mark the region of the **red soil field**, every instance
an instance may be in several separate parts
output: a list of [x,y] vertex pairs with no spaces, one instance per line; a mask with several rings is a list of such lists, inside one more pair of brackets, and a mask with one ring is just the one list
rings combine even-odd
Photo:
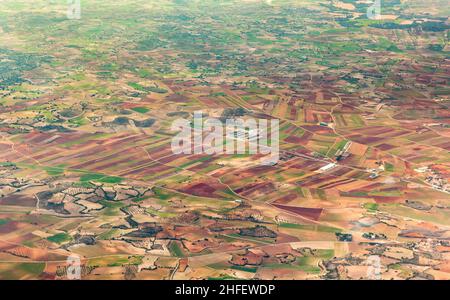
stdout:
[[311,219],[316,221],[319,220],[321,214],[323,210],[322,208],[311,208],[297,207],[281,205],[277,204],[273,204],[273,206],[277,207],[277,208],[291,212],[299,215],[306,218]]
[[216,190],[215,188],[205,183],[197,183],[199,184],[195,184],[182,190],[185,193],[194,195],[199,196],[208,197],[212,197],[215,195],[213,195]]
[[36,199],[32,197],[22,195],[12,194],[14,195],[9,195],[2,198],[0,198],[0,205],[20,206],[33,207],[36,205]]

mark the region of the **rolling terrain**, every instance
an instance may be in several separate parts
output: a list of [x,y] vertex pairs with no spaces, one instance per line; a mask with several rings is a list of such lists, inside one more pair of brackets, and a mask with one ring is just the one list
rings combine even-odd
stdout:
[[[81,1],[80,19],[68,17],[66,0],[5,0],[0,2],[0,219],[0,279],[67,279],[67,258],[76,253],[81,259],[82,279],[367,279],[450,279],[450,191],[449,8],[447,0],[384,0],[378,18],[367,18],[371,1],[335,0],[173,0]],[[196,110],[215,118],[279,119],[280,125],[280,161],[273,165],[259,165],[260,155],[240,154],[230,155],[174,154],[171,148],[173,122],[180,118],[191,119]],[[376,275],[369,272],[375,258],[377,265]]]

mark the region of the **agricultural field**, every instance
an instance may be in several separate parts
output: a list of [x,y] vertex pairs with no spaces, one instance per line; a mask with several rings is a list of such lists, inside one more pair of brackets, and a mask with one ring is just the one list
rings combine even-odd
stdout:
[[[186,280],[217,279],[450,279],[450,7],[447,0],[384,0],[376,19],[368,13],[374,1],[340,0],[82,0],[73,12],[65,0],[4,0],[0,2],[0,228],[0,279],[68,279],[69,259],[78,257],[81,279],[181,279]],[[174,125],[179,119],[192,120],[198,112],[222,120],[279,120],[279,160],[272,164],[259,164],[266,154],[238,153],[173,152]]]

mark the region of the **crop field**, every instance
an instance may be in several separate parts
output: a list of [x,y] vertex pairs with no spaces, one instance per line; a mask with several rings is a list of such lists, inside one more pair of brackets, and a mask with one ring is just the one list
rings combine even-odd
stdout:
[[[0,231],[0,279],[67,279],[69,259],[78,258],[81,279],[269,279],[450,279],[450,28],[448,0],[383,0],[380,13],[375,18],[368,13],[373,1],[341,0],[175,0],[73,1],[80,5],[72,12],[66,0],[0,0]],[[276,163],[260,164],[268,153],[207,153],[194,144],[190,152],[174,152],[177,122],[185,119],[195,139],[207,140],[208,133],[195,134],[198,111],[205,125],[207,116],[225,124],[230,120],[279,121],[279,151]],[[233,133],[232,144],[248,137],[245,146],[251,148],[250,128],[241,136]],[[375,274],[369,263],[375,258],[378,263]],[[226,148],[231,141],[219,140]]]

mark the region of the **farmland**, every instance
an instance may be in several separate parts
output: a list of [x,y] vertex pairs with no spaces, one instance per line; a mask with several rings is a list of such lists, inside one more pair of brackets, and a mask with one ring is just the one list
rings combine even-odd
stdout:
[[[447,0],[384,0],[380,17],[372,20],[366,13],[370,4],[354,0],[247,0],[173,0],[81,1],[80,19],[67,17],[67,0],[6,0],[0,2],[0,210],[0,279],[67,279],[67,258],[76,255],[80,258],[82,279],[367,279],[450,279],[450,188],[449,9]],[[176,154],[172,151],[173,123],[181,118],[191,120],[195,111],[216,119],[279,119],[279,162],[267,166],[259,163],[264,154]],[[376,275],[368,273],[374,256],[380,264]]]

